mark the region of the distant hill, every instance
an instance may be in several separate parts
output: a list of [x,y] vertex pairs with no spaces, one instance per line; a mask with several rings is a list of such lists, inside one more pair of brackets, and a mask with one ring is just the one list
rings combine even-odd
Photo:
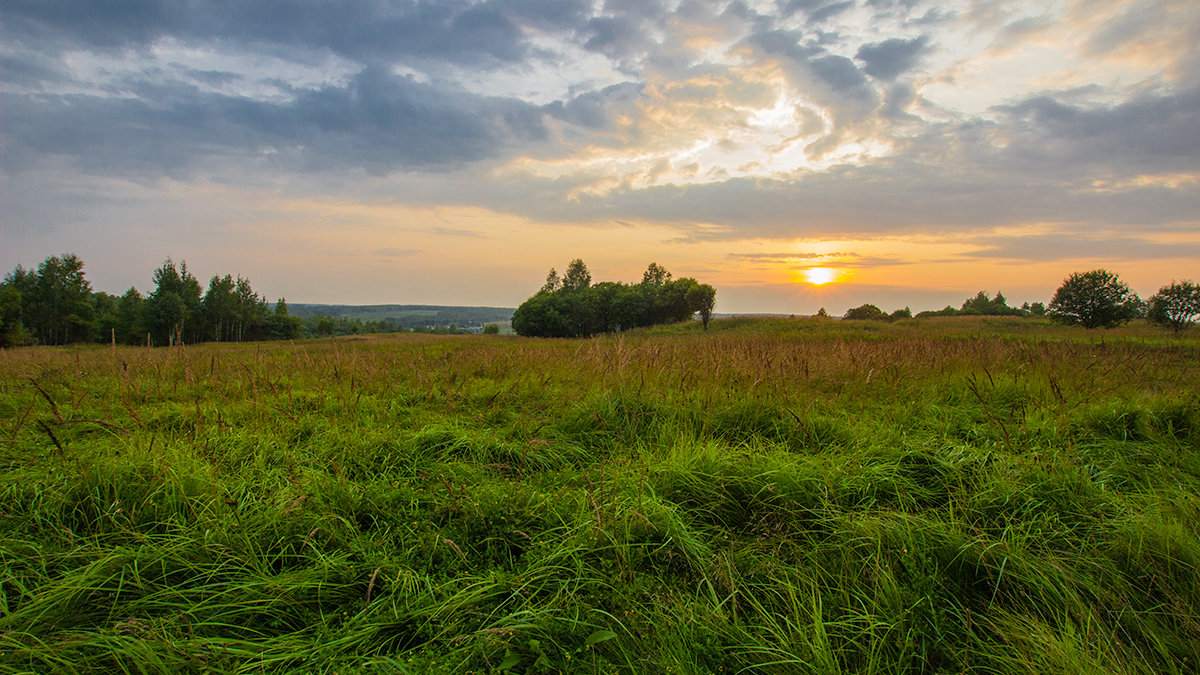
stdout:
[[454,325],[460,327],[480,326],[487,323],[509,323],[515,310],[511,308],[416,305],[344,305],[289,303],[289,314],[303,318],[314,316],[326,316],[352,320],[375,321],[390,319],[407,328],[418,326],[429,326],[434,327]]

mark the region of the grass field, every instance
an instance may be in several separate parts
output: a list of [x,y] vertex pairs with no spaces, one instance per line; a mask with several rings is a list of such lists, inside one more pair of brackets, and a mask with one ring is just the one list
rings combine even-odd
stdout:
[[1200,334],[1176,336],[1143,325],[1098,333],[1018,319],[951,318],[881,324],[805,319],[731,319],[586,340],[404,336],[162,349],[94,347],[0,350],[0,670],[46,672],[199,672],[1110,673],[1200,673]]

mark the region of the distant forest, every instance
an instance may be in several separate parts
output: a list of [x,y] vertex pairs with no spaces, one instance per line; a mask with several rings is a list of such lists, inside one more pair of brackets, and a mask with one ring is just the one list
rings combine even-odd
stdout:
[[[715,304],[716,289],[690,278],[672,279],[671,273],[652,262],[640,283],[592,282],[583,260],[573,260],[562,277],[552,268],[542,289],[516,309],[417,305],[289,305],[282,297],[272,305],[242,277],[212,275],[206,289],[184,264],[167,260],[151,274],[153,290],[144,295],[133,286],[120,296],[93,291],[84,273],[84,262],[74,254],[48,257],[34,270],[17,267],[0,282],[0,347],[67,344],[85,342],[157,346],[218,341],[233,342],[379,333],[413,332],[443,334],[498,333],[507,322],[517,334],[544,337],[574,337],[687,320],[698,314],[706,330]],[[1011,307],[1002,293],[990,296],[983,290],[957,307],[913,314],[908,307],[888,313],[869,303],[848,310],[841,319],[886,321],[937,316],[1046,316],[1058,322],[1091,328],[1110,327],[1141,318],[1177,331],[1187,330],[1200,316],[1200,286],[1191,281],[1172,282],[1144,301],[1114,274],[1103,269],[1071,274],[1048,305],[1038,302]],[[817,316],[830,317],[823,307]]]
[[206,290],[184,263],[177,264],[168,258],[151,276],[153,290],[145,295],[132,287],[119,296],[94,291],[84,272],[84,262],[74,254],[48,257],[35,269],[15,268],[0,284],[0,347],[27,345],[58,345],[83,342],[164,345],[218,341],[248,341],[394,332],[463,333],[483,331],[485,322],[505,323],[511,318],[513,309],[391,305],[356,307],[337,305],[290,305],[282,298],[271,304],[253,289],[249,280],[238,275],[211,276]]
[[303,318],[324,317],[364,321],[383,321],[388,320],[408,326],[446,327],[453,325],[462,328],[480,328],[487,323],[506,323],[510,321],[514,312],[514,308],[440,306],[434,305],[344,305],[291,303],[288,307],[291,315]]

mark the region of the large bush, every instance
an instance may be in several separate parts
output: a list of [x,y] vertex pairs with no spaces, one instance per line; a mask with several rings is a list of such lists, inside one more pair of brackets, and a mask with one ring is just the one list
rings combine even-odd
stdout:
[[1143,303],[1115,273],[1102,269],[1071,274],[1057,290],[1049,306],[1049,313],[1054,320],[1066,324],[1080,325],[1086,328],[1115,327],[1140,316],[1143,310]]
[[1200,285],[1190,281],[1183,281],[1164,286],[1149,300],[1148,317],[1152,322],[1169,326],[1177,331],[1183,330],[1193,323],[1200,314]]
[[580,259],[571,262],[567,275],[560,278],[555,270],[551,270],[542,289],[516,309],[512,319],[513,330],[520,335],[540,337],[577,337],[665,323],[686,321],[699,312],[706,328],[715,300],[715,289],[692,278],[671,279],[671,274],[653,262],[639,284],[604,282],[590,285],[590,275]]

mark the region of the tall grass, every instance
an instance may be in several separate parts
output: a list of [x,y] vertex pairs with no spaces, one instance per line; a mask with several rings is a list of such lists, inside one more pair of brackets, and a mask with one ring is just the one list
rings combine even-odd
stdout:
[[1031,322],[959,319],[878,324],[806,320],[728,320],[585,340],[542,341],[500,337],[415,336],[161,349],[61,348],[0,351],[0,668],[17,671],[91,672],[242,671],[517,672],[1190,673],[1200,659],[1200,355],[1195,335],[1167,336],[1141,327],[1096,334]]

